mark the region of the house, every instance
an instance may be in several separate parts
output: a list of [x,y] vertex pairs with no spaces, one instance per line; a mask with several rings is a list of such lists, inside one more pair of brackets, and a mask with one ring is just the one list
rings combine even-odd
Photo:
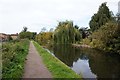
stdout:
[[8,35],[3,33],[0,33],[0,42],[5,41],[9,40],[8,39]]
[[8,34],[0,33],[0,42],[8,41],[10,37],[14,40],[18,39],[18,33],[14,34]]
[[10,34],[11,38],[14,40],[18,39],[18,33],[14,34]]

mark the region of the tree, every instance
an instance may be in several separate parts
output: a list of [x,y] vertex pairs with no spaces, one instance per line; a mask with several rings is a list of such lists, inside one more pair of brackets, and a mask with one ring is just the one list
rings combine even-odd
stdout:
[[31,32],[27,31],[28,28],[27,27],[23,27],[23,29],[19,34],[19,38],[22,39],[28,38],[29,39],[35,39],[35,37],[37,33],[35,32]]
[[38,34],[35,32],[31,32],[32,34],[32,39],[35,40],[35,36]]
[[46,28],[44,26],[41,30],[41,33],[46,31]]
[[53,42],[53,32],[42,32],[37,35],[36,36],[35,40],[41,45],[45,45],[44,46],[47,44],[52,44]]
[[75,41],[79,41],[81,38],[81,34],[80,34],[78,29],[77,29],[73,26],[73,22],[71,21],[66,21],[64,22],[59,22],[59,23],[56,29],[55,28],[54,37],[54,42],[57,43],[63,44],[68,43],[75,43]]
[[19,38],[22,39],[29,38],[27,39],[32,39],[32,35],[33,37],[32,33],[27,31],[28,32],[23,32],[19,33]]
[[102,26],[97,30],[93,32],[91,36],[88,38],[87,38],[86,42],[88,40],[89,41],[89,45],[93,46],[92,47],[107,51],[116,52],[114,53],[119,53],[120,55],[120,28],[117,23],[111,21]]
[[53,32],[55,30],[52,28],[50,28],[49,32]]
[[79,27],[77,25],[73,26],[77,29],[79,29]]
[[120,26],[120,13],[118,13],[116,14],[117,18],[117,21]]
[[83,27],[79,29],[79,30],[82,35],[82,37],[83,39],[89,36],[90,34],[90,29],[87,28],[89,27]]
[[27,32],[28,27],[27,29],[27,27],[23,27],[23,31],[21,32]]
[[111,12],[110,12],[108,7],[105,5],[108,3],[105,2],[104,4],[103,2],[99,8],[98,12],[92,16],[91,21],[90,19],[89,25],[92,31],[94,31],[98,29],[103,25],[105,25],[108,21],[112,20],[112,16]]

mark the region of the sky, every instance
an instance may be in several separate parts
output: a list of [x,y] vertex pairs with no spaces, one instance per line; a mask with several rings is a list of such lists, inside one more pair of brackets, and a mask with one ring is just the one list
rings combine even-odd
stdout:
[[58,22],[62,21],[71,20],[73,21],[74,25],[78,25],[80,27],[89,27],[89,22],[92,16],[97,12],[99,7],[103,2],[107,2],[107,6],[108,6],[111,12],[112,10],[115,15],[118,11],[118,4],[119,0],[0,0],[0,33],[5,33],[9,34],[18,33],[22,30],[25,25],[28,29],[28,31],[35,32],[39,33],[44,26],[49,32],[50,27],[55,29],[58,23]]

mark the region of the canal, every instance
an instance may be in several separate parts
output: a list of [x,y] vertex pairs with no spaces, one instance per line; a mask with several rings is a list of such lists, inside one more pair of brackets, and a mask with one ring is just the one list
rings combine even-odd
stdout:
[[103,52],[103,51],[87,48],[78,48],[71,46],[73,45],[67,44],[57,44],[59,45],[54,45],[54,47],[47,47],[53,55],[59,59],[60,60],[67,65],[78,74],[82,74],[83,78],[119,78],[120,76],[120,55],[116,54],[117,53],[112,54]]

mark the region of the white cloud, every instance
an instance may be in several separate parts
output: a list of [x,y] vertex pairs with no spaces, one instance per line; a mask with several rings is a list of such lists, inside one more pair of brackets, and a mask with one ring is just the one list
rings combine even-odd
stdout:
[[100,4],[103,2],[108,2],[108,5],[111,11],[113,11],[115,15],[117,13],[118,3],[119,0],[83,0],[0,0],[0,25],[2,29],[0,29],[0,32],[9,33],[16,33],[21,31],[23,26],[27,26],[30,31],[35,31],[40,32],[40,30],[42,27],[46,27],[48,30],[50,27],[54,27],[56,26],[58,22],[56,21],[73,20],[74,22],[74,23],[82,27],[83,26],[88,26],[89,21],[92,15],[97,12],[98,9]]

